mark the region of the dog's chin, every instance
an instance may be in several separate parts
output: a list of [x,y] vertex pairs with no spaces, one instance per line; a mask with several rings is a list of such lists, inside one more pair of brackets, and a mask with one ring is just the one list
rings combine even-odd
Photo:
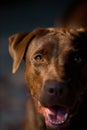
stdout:
[[68,108],[61,106],[57,106],[45,107],[40,104],[40,102],[38,102],[38,110],[40,113],[41,114],[44,116],[46,126],[50,128],[51,129],[52,129],[56,130],[54,129],[58,130],[63,127],[66,126],[67,122],[68,124],[69,116],[69,108]]

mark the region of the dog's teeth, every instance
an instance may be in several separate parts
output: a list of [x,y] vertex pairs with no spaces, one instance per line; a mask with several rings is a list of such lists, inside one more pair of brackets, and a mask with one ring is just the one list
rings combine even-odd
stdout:
[[64,121],[59,122],[53,121],[51,121],[50,120],[51,124],[58,125],[64,123]]
[[53,124],[57,125],[58,123],[59,122],[52,121]]
[[[49,115],[47,113],[47,117],[51,124],[56,125],[63,124],[64,123],[64,119],[63,121],[58,121],[58,122],[50,119]],[[65,118],[66,119],[68,115],[66,113]]]
[[64,121],[63,121],[59,122],[57,123],[60,124],[64,123]]
[[66,120],[68,116],[68,113],[66,113],[64,117],[64,120]]

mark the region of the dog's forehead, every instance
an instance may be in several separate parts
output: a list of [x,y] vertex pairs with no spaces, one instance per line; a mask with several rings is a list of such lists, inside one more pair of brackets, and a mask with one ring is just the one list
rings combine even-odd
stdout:
[[62,30],[61,32],[59,31],[55,31],[53,32],[49,32],[49,33],[45,35],[40,37],[41,36],[37,37],[37,36],[32,40],[30,45],[29,46],[29,50],[34,51],[39,50],[45,48],[43,49],[47,48],[51,49],[63,47],[64,48],[66,48],[71,45],[73,37],[71,37],[73,36],[67,33],[62,33]]
[[32,54],[40,50],[47,49],[49,48],[50,49],[54,48],[54,46],[58,46],[58,42],[56,38],[54,37],[56,36],[48,35],[49,34],[39,37],[36,36],[31,42],[28,48],[28,53]]
[[73,50],[75,45],[74,42],[75,44],[75,39],[79,39],[80,36],[79,35],[80,33],[84,33],[84,30],[80,29],[79,30],[69,29],[50,29],[48,33],[45,34],[40,36],[41,35],[37,35],[34,37],[29,45],[28,52],[29,54],[33,54],[34,53],[39,51],[37,50],[41,50],[45,49],[43,50],[47,49],[53,51],[55,48],[56,52],[57,50],[61,52],[62,49],[62,52],[67,51],[67,52]]
[[52,46],[53,48],[53,46],[57,46],[58,44],[58,40],[55,35],[43,35],[45,36],[34,39],[33,43],[31,44],[36,47],[37,47],[37,49],[50,47],[49,48]]

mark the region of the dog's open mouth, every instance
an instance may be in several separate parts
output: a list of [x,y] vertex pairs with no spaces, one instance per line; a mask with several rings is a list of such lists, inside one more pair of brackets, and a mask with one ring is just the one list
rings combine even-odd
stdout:
[[50,128],[55,129],[59,127],[65,123],[66,122],[68,118],[69,110],[65,107],[59,106],[45,107],[41,106],[40,102],[39,104],[38,102],[38,111],[44,116],[46,125],[49,127],[52,127]]

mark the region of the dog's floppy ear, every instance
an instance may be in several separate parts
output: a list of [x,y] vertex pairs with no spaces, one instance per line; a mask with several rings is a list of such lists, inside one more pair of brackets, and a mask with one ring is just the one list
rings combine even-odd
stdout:
[[9,40],[9,52],[11,56],[13,59],[13,66],[12,73],[15,73],[19,67],[20,64],[23,58],[27,47],[30,43],[31,40],[37,35],[42,35],[47,32],[45,29],[36,29],[30,33],[29,32],[25,33],[21,33],[15,34],[11,36],[10,36],[8,40]]
[[9,37],[9,52],[11,56],[13,59],[13,67],[12,71],[14,74],[17,70],[21,62],[24,55],[25,51],[30,39],[30,36],[29,35],[31,34],[27,33],[18,33],[20,34],[15,34]]
[[29,42],[29,33],[18,33],[20,34],[15,34],[9,37],[9,52],[11,56],[13,59],[13,67],[12,71],[14,74],[17,70],[20,64],[25,52],[25,50]]

